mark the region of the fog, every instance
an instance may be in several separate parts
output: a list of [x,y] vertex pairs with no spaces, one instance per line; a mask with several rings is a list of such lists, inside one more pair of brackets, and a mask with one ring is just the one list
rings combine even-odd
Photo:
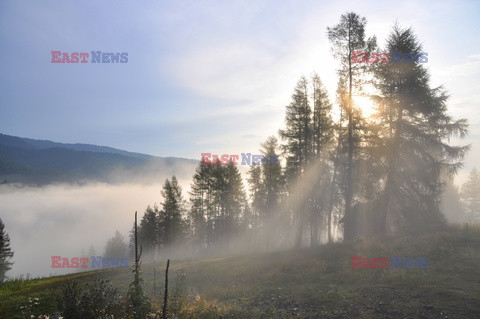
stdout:
[[[98,256],[102,254],[107,240],[112,237],[117,229],[127,238],[134,221],[134,212],[138,210],[140,219],[147,205],[159,204],[162,200],[161,193],[162,181],[156,184],[125,184],[115,185],[98,183],[94,184],[74,185],[55,185],[39,187],[0,186],[0,216],[10,237],[11,248],[15,253],[13,260],[14,264],[11,270],[6,273],[10,278],[21,275],[40,276],[63,274],[76,271],[75,269],[51,269],[51,256],[74,257],[80,257],[83,249],[86,253],[92,244]],[[189,180],[179,180],[185,195],[189,187]]]
[[[24,186],[0,185],[0,216],[10,237],[11,247],[15,254],[13,267],[6,275],[11,278],[22,275],[39,276],[56,275],[79,271],[76,269],[51,268],[51,256],[60,256],[69,258],[80,257],[89,251],[90,246],[94,247],[97,256],[103,254],[106,242],[118,230],[125,236],[127,241],[134,219],[134,212],[138,210],[138,219],[142,218],[145,208],[149,205],[161,204],[162,200],[161,192],[163,180],[159,180],[156,184],[147,182],[124,184],[88,183],[79,185],[59,184],[40,187]],[[286,230],[280,220],[272,219],[270,230],[265,231],[283,235],[281,241],[270,240],[269,247],[253,233],[237,234],[228,249],[229,254],[242,252],[246,249],[271,250],[291,248],[296,229]],[[300,181],[294,188],[293,194],[311,193],[315,184],[312,178],[319,175],[319,167],[312,167],[305,180]],[[333,212],[332,227],[333,239],[337,240],[341,237],[338,227],[339,213]],[[186,178],[188,174],[183,178],[178,179],[183,191],[184,198],[188,199],[191,179]],[[299,196],[293,196],[289,207],[295,211],[302,211],[302,204]],[[190,257],[196,254],[193,250],[182,247],[182,257]],[[291,214],[285,205],[278,213],[288,219]],[[326,229],[322,229],[320,241],[326,242]],[[221,253],[218,248],[214,251],[204,252],[211,255]],[[240,166],[245,184],[245,167]],[[304,234],[307,235],[308,228],[305,224]],[[452,200],[444,200],[448,205]],[[446,211],[457,211],[450,208]],[[146,254],[144,258],[149,259]]]

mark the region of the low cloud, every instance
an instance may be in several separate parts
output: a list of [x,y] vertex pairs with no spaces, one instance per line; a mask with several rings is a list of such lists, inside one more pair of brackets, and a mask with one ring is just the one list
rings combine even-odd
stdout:
[[[51,274],[61,274],[76,271],[71,269],[51,269],[51,256],[74,257],[80,257],[82,250],[86,253],[92,244],[98,256],[102,254],[107,240],[118,230],[128,238],[129,232],[133,224],[135,210],[141,216],[147,205],[159,204],[162,200],[161,193],[161,180],[159,183],[150,185],[138,184],[123,184],[119,185],[99,184],[89,184],[81,186],[69,185],[56,185],[39,188],[35,187],[14,188],[9,186],[0,186],[0,217],[3,221],[10,238],[11,246],[15,253],[13,268],[6,274],[10,277],[29,274],[33,276],[45,276]],[[185,195],[190,181],[180,179]]]

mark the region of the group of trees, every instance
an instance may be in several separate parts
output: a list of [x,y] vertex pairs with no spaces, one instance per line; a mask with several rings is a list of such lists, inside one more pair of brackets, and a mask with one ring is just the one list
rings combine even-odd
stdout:
[[[468,146],[452,146],[448,142],[452,136],[464,137],[467,133],[466,119],[456,120],[447,114],[448,95],[442,87],[431,88],[427,69],[420,63],[374,63],[352,64],[353,51],[361,51],[367,54],[379,51],[375,37],[365,38],[366,20],[353,12],[342,15],[339,23],[327,31],[335,57],[339,60],[337,99],[340,110],[337,125],[332,125],[331,112],[315,113],[316,109],[332,110],[328,102],[316,103],[317,92],[308,93],[305,77],[300,79],[292,97],[292,102],[287,108],[286,129],[280,131],[280,136],[285,142],[283,148],[286,159],[287,197],[300,198],[301,205],[289,213],[297,216],[294,221],[297,226],[295,243],[301,242],[303,229],[308,222],[312,246],[318,242],[318,222],[324,219],[323,228],[332,239],[332,210],[342,217],[337,225],[343,229],[343,239],[349,241],[364,236],[371,236],[402,232],[419,232],[442,224],[444,220],[440,206],[446,180],[452,177],[461,166],[461,161],[468,150]],[[399,51],[415,55],[422,53],[422,48],[411,28],[402,28],[396,23],[387,40],[385,52]],[[375,107],[375,113],[369,117],[363,116],[361,109],[356,106],[354,96],[368,96]],[[303,180],[303,186],[299,192],[292,188],[298,180]],[[315,129],[325,134],[315,134]],[[315,79],[310,82],[316,87]]]
[[199,165],[194,176],[190,194],[190,209],[188,213],[191,227],[189,234],[198,247],[210,247],[228,244],[241,228],[246,226],[246,222],[250,214],[248,208],[246,197],[243,187],[242,177],[236,165],[231,162],[227,165],[222,165],[218,162],[215,162],[210,165]]
[[[353,12],[341,16],[340,22],[327,30],[333,53],[340,63],[338,72],[337,103],[339,107],[337,119],[333,121],[333,108],[316,74],[309,82],[304,76],[300,78],[292,96],[292,102],[286,107],[285,129],[278,131],[283,143],[281,147],[285,160],[283,171],[285,187],[280,197],[284,204],[281,210],[274,210],[290,217],[290,229],[295,229],[294,242],[297,247],[305,238],[309,238],[312,246],[317,244],[322,232],[329,242],[334,237],[333,230],[342,230],[337,237],[349,241],[359,237],[399,233],[419,232],[444,224],[444,218],[441,212],[441,202],[446,183],[456,174],[469,147],[449,145],[449,141],[452,136],[464,137],[467,133],[467,123],[465,119],[456,120],[447,113],[448,95],[442,87],[431,87],[428,71],[422,63],[352,63],[353,51],[361,51],[368,55],[372,52],[403,52],[417,56],[423,51],[412,29],[394,25],[383,49],[379,48],[375,37],[365,38],[366,20]],[[361,109],[355,103],[355,96],[368,96],[376,111],[369,117],[364,116]],[[258,172],[262,168],[252,168],[250,176],[253,182],[258,181]],[[254,185],[253,190],[258,190],[260,185]],[[259,199],[255,196],[251,206]],[[307,226],[310,232],[303,232]],[[273,206],[267,205],[267,210]]]
[[[245,193],[240,172],[231,161],[227,166],[215,161],[209,165],[199,165],[193,179],[189,203],[183,200],[181,190],[175,178],[164,183],[162,209],[148,207],[139,226],[139,236],[145,248],[152,249],[170,246],[176,242],[189,241],[197,248],[228,246],[234,237],[242,233],[249,244],[269,246],[287,243],[297,246],[308,240],[313,247],[321,240],[328,241],[343,239],[349,242],[359,237],[423,231],[444,224],[444,217],[441,212],[441,202],[446,183],[456,174],[469,146],[454,146],[448,143],[452,136],[464,137],[467,133],[467,123],[465,119],[456,120],[447,113],[448,95],[442,87],[431,87],[428,69],[420,62],[399,63],[352,63],[353,52],[404,52],[414,55],[422,53],[422,47],[412,29],[394,25],[384,48],[379,48],[375,37],[366,38],[365,32],[367,21],[353,12],[341,16],[339,24],[326,29],[333,53],[339,62],[336,108],[330,100],[319,76],[301,77],[286,108],[285,127],[279,130],[280,141],[272,135],[261,146],[261,152],[269,159],[280,155],[282,160],[252,165],[248,173],[249,197]],[[376,110],[367,118],[356,103],[356,96],[367,96]],[[465,205],[479,207],[469,192],[475,192],[473,187],[467,185],[463,193]]]
[[[147,207],[138,227],[138,243],[142,248],[145,253],[154,253],[161,248],[166,249],[170,249],[176,244],[182,243],[186,237],[189,227],[187,219],[184,217],[186,210],[186,202],[183,198],[182,191],[177,179],[174,175],[170,180],[166,179],[163,185],[162,191],[162,195],[164,199],[161,211],[157,205]],[[133,247],[134,235],[133,228],[130,234],[130,247]]]
[[162,192],[163,200],[160,210],[158,206],[148,206],[141,220],[138,230],[139,243],[146,252],[154,252],[160,249],[167,250],[189,241],[197,248],[219,247],[228,245],[233,237],[246,227],[246,219],[250,215],[249,207],[243,187],[241,175],[237,167],[231,163],[227,165],[221,165],[219,161],[208,165],[199,165],[193,178],[189,203],[183,198],[181,188],[175,176],[165,181]]

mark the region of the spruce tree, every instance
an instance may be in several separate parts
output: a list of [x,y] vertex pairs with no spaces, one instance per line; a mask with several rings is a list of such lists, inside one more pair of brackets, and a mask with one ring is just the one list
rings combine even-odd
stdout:
[[220,194],[220,212],[219,220],[221,227],[219,230],[222,241],[227,245],[230,243],[232,236],[238,231],[242,214],[246,208],[247,201],[243,186],[242,178],[237,166],[231,162],[225,166],[219,166],[221,173],[221,185],[218,190]]
[[138,237],[139,242],[142,246],[145,252],[154,252],[160,243],[159,224],[159,215],[160,213],[158,208],[156,205],[152,208],[151,206],[147,206],[138,228]]
[[291,186],[296,178],[302,175],[306,168],[312,153],[311,144],[312,131],[311,120],[311,109],[308,97],[308,82],[306,78],[302,76],[297,84],[293,94],[291,103],[286,107],[285,124],[285,129],[279,131],[280,138],[286,142],[282,146],[283,150],[286,155],[286,177]]
[[122,258],[127,257],[127,255],[128,247],[125,241],[125,237],[117,230],[115,233],[114,237],[110,238],[107,242],[105,247],[104,256],[106,258]]
[[162,194],[164,201],[162,204],[162,209],[159,214],[160,236],[163,243],[166,247],[170,247],[173,244],[179,243],[184,239],[185,233],[183,214],[185,210],[185,202],[182,195],[182,191],[175,176],[173,176],[171,180],[166,179],[163,186]]
[[248,174],[248,182],[250,194],[251,210],[251,221],[250,223],[253,233],[260,236],[265,234],[261,231],[265,226],[263,222],[263,217],[265,210],[265,190],[262,178],[262,170],[260,165],[251,165]]
[[468,178],[466,182],[462,185],[461,192],[461,197],[466,214],[465,222],[476,222],[480,220],[480,173],[474,168],[470,173]]
[[312,88],[313,110],[313,123],[312,134],[313,152],[316,158],[324,161],[328,156],[331,149],[330,145],[334,137],[334,125],[332,117],[332,109],[333,107],[328,97],[328,94],[318,75],[314,74],[312,77]]
[[[311,78],[312,90],[313,111],[312,130],[312,163],[314,167],[313,171],[316,176],[312,189],[310,214],[309,218],[310,228],[310,242],[312,247],[318,245],[320,230],[320,225],[329,223],[327,215],[328,207],[328,189],[330,189],[330,185],[332,162],[330,157],[334,140],[334,125],[332,117],[332,105],[328,97],[328,94],[321,81],[319,75],[315,74]],[[326,217],[327,221],[322,221]]]
[[312,111],[310,105],[308,91],[308,82],[306,78],[302,76],[297,84],[293,94],[291,103],[286,107],[285,124],[285,129],[279,131],[280,138],[286,143],[282,145],[283,152],[286,159],[285,175],[288,193],[288,197],[290,203],[298,203],[295,205],[291,205],[289,213],[295,216],[294,220],[297,225],[294,246],[298,248],[301,244],[304,230],[309,212],[309,193],[301,191],[295,190],[295,186],[303,177],[312,157],[312,119],[311,115]]
[[[447,113],[448,93],[441,87],[431,87],[429,73],[424,64],[413,61],[405,61],[401,63],[390,61],[390,63],[379,63],[374,70],[374,84],[379,94],[375,97],[378,107],[374,119],[377,130],[374,151],[377,157],[376,163],[382,163],[378,180],[383,187],[379,195],[378,214],[375,219],[378,223],[377,230],[381,233],[403,230],[409,232],[422,231],[434,225],[442,225],[443,217],[440,211],[441,199],[445,183],[441,176],[453,176],[462,165],[461,161],[468,150],[468,146],[452,146],[448,140],[453,136],[464,137],[467,133],[467,123],[465,119],[456,120]],[[400,52],[416,55],[421,55],[423,50],[412,29],[395,25],[387,40],[386,52]]]
[[332,44],[332,50],[335,56],[339,59],[340,63],[339,75],[346,80],[347,95],[346,104],[347,133],[346,142],[347,155],[346,162],[345,190],[344,195],[345,207],[344,240],[349,241],[353,239],[355,225],[350,223],[351,217],[351,211],[355,192],[354,177],[354,158],[356,150],[355,135],[356,124],[353,100],[353,95],[361,86],[362,75],[365,73],[364,65],[352,63],[352,59],[355,50],[368,54],[376,44],[376,38],[365,40],[365,33],[366,19],[353,12],[349,12],[341,16],[339,23],[331,28],[327,28],[328,37]]
[[262,232],[264,242],[268,247],[274,236],[274,230],[279,224],[280,218],[279,214],[280,208],[280,203],[284,195],[284,177],[278,153],[279,145],[276,137],[270,136],[265,142],[261,144],[261,152],[264,158],[259,165],[252,165],[249,171],[249,176],[248,180],[250,191],[252,204],[252,208],[254,215],[259,220],[256,224]]
[[218,171],[218,169],[214,164],[210,165],[205,165],[200,163],[196,170],[191,188],[190,197],[191,208],[189,213],[190,223],[193,227],[192,234],[195,243],[201,247],[205,246],[209,247],[214,245],[214,228],[217,212],[218,194],[217,179],[219,175],[214,173]]
[[5,230],[5,225],[0,217],[0,283],[5,281],[6,277],[6,272],[12,268],[13,263],[11,260],[14,254],[10,247],[10,239],[8,234]]

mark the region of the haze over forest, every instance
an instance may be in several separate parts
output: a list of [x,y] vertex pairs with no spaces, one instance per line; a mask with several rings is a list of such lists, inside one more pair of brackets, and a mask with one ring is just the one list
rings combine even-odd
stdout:
[[[350,242],[370,237],[419,234],[441,229],[448,223],[478,223],[480,177],[474,169],[480,162],[480,123],[478,115],[480,59],[478,5],[475,1],[448,2],[429,1],[421,4],[430,10],[417,10],[417,1],[407,1],[393,9],[390,4],[373,2],[330,4],[310,0],[299,6],[297,1],[255,3],[187,2],[176,5],[164,2],[134,6],[125,2],[95,4],[46,2],[24,5],[17,2],[0,3],[0,59],[7,62],[0,78],[0,216],[10,237],[15,263],[8,275],[46,275],[71,271],[51,269],[51,256],[80,256],[93,251],[102,256],[107,242],[119,230],[128,246],[135,211],[139,212],[141,240],[147,256],[200,257],[319,246],[328,242]],[[58,49],[68,55],[74,52],[119,52],[128,54],[128,63],[52,63]],[[202,152],[220,155],[246,153],[280,156],[280,162],[248,166],[200,162]],[[377,52],[428,53],[428,62],[382,63],[367,61],[352,63],[353,50],[370,56]]]
[[[22,285],[24,275],[45,276],[79,272],[78,267],[52,267],[52,256],[62,256],[64,265],[73,257],[127,258],[134,274],[120,315],[140,319],[160,304],[155,288],[156,266],[167,261],[195,269],[189,282],[177,267],[174,292],[189,288],[182,312],[178,295],[170,306],[189,317],[202,302],[215,304],[216,293],[230,295],[219,308],[227,315],[239,309],[265,314],[271,305],[273,317],[284,318],[301,313],[301,318],[315,318],[328,312],[326,298],[345,312],[329,313],[336,318],[390,314],[380,303],[345,306],[358,294],[380,300],[378,294],[406,297],[392,287],[404,284],[427,290],[439,281],[444,285],[434,292],[406,296],[429,318],[445,315],[444,298],[466,305],[469,316],[478,310],[478,289],[457,288],[479,278],[473,269],[480,257],[472,248],[480,237],[480,111],[480,34],[480,4],[476,1],[404,1],[400,3],[340,1],[327,4],[323,1],[219,1],[143,2],[103,1],[99,3],[55,2],[50,0],[30,3],[0,2],[0,60],[4,62],[0,81],[0,293],[9,297],[9,307],[0,305],[0,316],[18,308],[14,285]],[[378,268],[372,261],[385,252],[397,254],[396,250],[414,254],[415,273],[381,266],[375,284],[354,285],[362,276],[355,272],[354,258],[362,254],[363,268]],[[221,268],[246,273],[250,263],[264,269],[257,279],[235,279],[220,275],[219,289],[196,295],[202,272],[213,260]],[[450,269],[441,268],[445,252],[451,262],[466,258],[464,272],[451,276]],[[140,268],[145,266],[154,275],[153,294],[143,289]],[[44,300],[46,311],[67,311],[61,301]],[[287,281],[298,284],[289,297],[280,297]],[[107,273],[125,287],[120,268]],[[440,296],[443,289],[456,296],[439,298],[433,308],[430,296]],[[270,266],[265,260],[282,256],[280,265]],[[260,296],[250,296],[249,289],[266,289]],[[165,294],[163,315],[166,319],[168,298]],[[249,153],[253,161],[246,161],[241,154]]]

